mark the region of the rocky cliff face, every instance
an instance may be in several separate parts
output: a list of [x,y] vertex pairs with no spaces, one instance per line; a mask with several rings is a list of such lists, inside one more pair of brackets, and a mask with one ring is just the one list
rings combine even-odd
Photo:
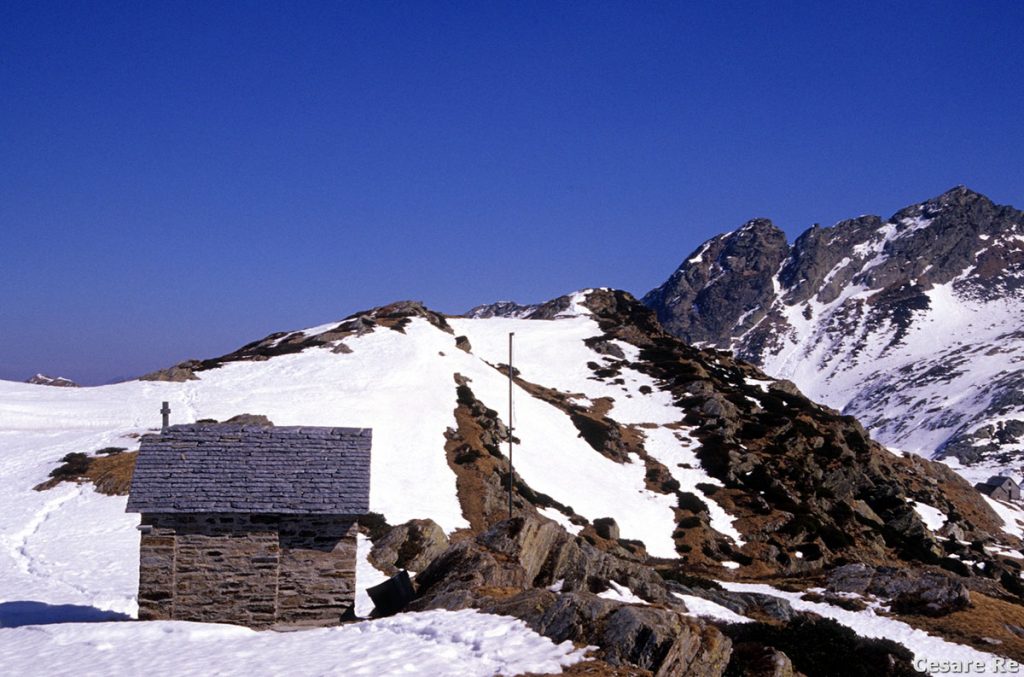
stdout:
[[765,220],[752,221],[738,231],[712,239],[687,258],[670,278],[643,298],[670,332],[688,342],[726,349],[763,367],[770,375],[795,381],[806,394],[862,421],[877,439],[894,447],[923,454],[956,457],[961,464],[979,464],[965,473],[973,479],[1000,470],[1015,469],[1024,451],[1024,366],[1024,213],[960,186],[928,201],[901,210],[888,219],[865,215],[825,228],[814,226],[788,246],[781,231]]
[[766,219],[757,219],[747,223],[738,230],[711,239],[689,257],[663,285],[646,295],[642,301],[655,310],[659,320],[668,331],[691,343],[718,344],[721,336],[728,336],[738,327],[752,328],[760,319],[758,311],[771,305],[774,295],[773,278],[789,251],[785,234]]

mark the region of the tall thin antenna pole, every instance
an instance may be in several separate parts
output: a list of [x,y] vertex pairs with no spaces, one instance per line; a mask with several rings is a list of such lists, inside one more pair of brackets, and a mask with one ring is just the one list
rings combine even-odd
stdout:
[[514,332],[509,332],[509,339],[508,381],[509,391],[508,428],[508,451],[509,465],[508,488],[508,510],[509,520],[513,515],[513,409],[513,340]]

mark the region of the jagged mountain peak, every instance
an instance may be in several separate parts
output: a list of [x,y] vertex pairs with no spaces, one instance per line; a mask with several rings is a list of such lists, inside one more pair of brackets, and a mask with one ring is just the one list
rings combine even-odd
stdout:
[[[702,257],[690,257],[663,285],[644,297],[668,330],[683,339],[729,349],[758,364],[777,377],[792,379],[813,397],[860,418],[887,444],[929,455],[939,450],[975,463],[1000,458],[1001,467],[1016,470],[1016,457],[1024,458],[1024,422],[1024,405],[1018,394],[1024,383],[1024,293],[1024,212],[994,204],[988,197],[961,185],[930,199],[901,209],[888,219],[867,215],[807,230],[781,253],[770,247],[771,259],[780,262],[766,282],[765,275],[715,276]],[[707,251],[727,235],[709,240],[699,251]]]
[[595,289],[587,288],[568,294],[563,295],[545,302],[525,305],[510,301],[500,301],[474,307],[461,316],[474,319],[485,319],[495,317],[500,317],[518,319],[553,319],[562,318],[590,311],[587,299],[611,292],[606,288]]
[[920,204],[924,208],[933,212],[945,209],[951,209],[961,208],[976,203],[981,203],[992,206],[992,201],[986,196],[963,185],[959,184],[939,195]]
[[670,331],[695,343],[713,342],[720,333],[730,327],[750,321],[772,292],[772,279],[787,254],[788,248],[785,234],[768,219],[753,219],[735,231],[710,239],[688,257],[665,283],[644,296],[643,302],[656,310],[658,320]]
[[520,304],[514,301],[506,300],[502,300],[487,304],[479,305],[472,308],[463,315],[466,317],[477,319],[484,319],[494,317],[513,317],[511,318],[526,317],[538,308],[538,304]]
[[736,231],[734,231],[735,234],[744,233],[773,234],[783,231],[775,225],[771,219],[763,217],[756,217],[748,221]]

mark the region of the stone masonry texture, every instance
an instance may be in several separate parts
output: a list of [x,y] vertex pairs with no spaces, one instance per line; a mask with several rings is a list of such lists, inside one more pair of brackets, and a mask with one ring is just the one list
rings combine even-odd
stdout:
[[352,614],[355,591],[356,529],[354,516],[325,515],[303,516],[270,514],[254,515],[223,513],[193,514],[143,514],[144,532],[141,539],[139,605],[140,620],[159,619],[233,623],[261,629],[278,625],[333,625]]

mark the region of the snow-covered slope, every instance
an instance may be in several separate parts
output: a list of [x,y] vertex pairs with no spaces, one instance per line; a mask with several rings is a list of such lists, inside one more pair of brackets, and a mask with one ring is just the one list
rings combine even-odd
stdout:
[[765,220],[753,221],[736,232],[714,238],[689,257],[664,285],[644,297],[668,329],[686,340],[726,348],[762,366],[771,376],[793,380],[808,396],[859,418],[877,439],[894,449],[955,458],[954,466],[974,482],[1002,469],[1016,472],[1024,453],[1024,213],[998,205],[961,186],[931,200],[902,210],[887,220],[864,216],[826,228],[813,227],[788,247],[781,232]]
[[[92,388],[62,389],[0,381],[0,466],[6,487],[0,518],[7,586],[40,601],[97,602],[94,583],[88,599],[65,594],[64,585],[75,585],[57,573],[91,557],[106,572],[112,587],[102,607],[131,612],[127,582],[136,576],[135,564],[119,561],[136,547],[136,516],[123,514],[123,505],[111,500],[91,501],[92,489],[65,485],[47,492],[31,491],[67,452],[93,452],[106,446],[133,447],[138,435],[155,430],[162,401],[170,402],[172,424],[207,418],[224,419],[243,412],[264,414],[278,425],[351,426],[373,428],[371,508],[394,523],[428,515],[448,531],[469,526],[458,500],[455,477],[444,454],[445,430],[455,425],[456,373],[468,379],[479,400],[503,409],[508,397],[508,379],[494,366],[507,361],[508,333],[515,332],[516,366],[522,378],[573,394],[578,401],[615,398],[611,413],[619,422],[643,424],[676,440],[686,432],[660,427],[680,419],[671,397],[645,375],[625,367],[617,379],[597,379],[587,364],[599,358],[583,341],[602,333],[586,309],[576,305],[559,321],[451,319],[454,334],[468,337],[473,352],[456,349],[455,336],[416,316],[398,331],[381,328],[345,340],[351,352],[338,354],[327,347],[316,347],[262,361],[233,361],[182,382],[134,381]],[[645,464],[637,458],[621,464],[594,452],[565,413],[516,386],[515,469],[524,481],[591,520],[610,516],[618,521],[624,538],[642,540],[653,555],[674,557],[675,497],[645,489]],[[95,546],[95,525],[99,523],[119,545]],[[697,469],[687,483],[715,481]],[[732,528],[727,515],[719,514],[723,531]]]
[[[936,467],[891,455],[867,440],[855,425],[724,354],[694,350],[663,333],[647,310],[623,292],[584,291],[541,305],[528,318],[445,318],[416,304],[400,303],[307,330],[275,334],[221,358],[187,363],[141,380],[94,388],[55,388],[0,381],[0,626],[61,619],[63,626],[42,632],[19,627],[0,630],[0,653],[10,665],[29,665],[26,650],[59,651],[63,669],[83,659],[96,670],[131,670],[143,652],[207,651],[211,636],[237,652],[243,670],[252,655],[273,661],[290,651],[306,652],[309,639],[263,639],[229,628],[201,630],[175,623],[101,632],[66,622],[133,616],[138,566],[138,517],[124,513],[124,498],[97,495],[89,485],[62,484],[48,491],[32,491],[67,453],[136,446],[138,435],[157,429],[162,401],[170,402],[172,424],[260,413],[280,425],[364,426],[374,429],[370,506],[393,524],[430,517],[450,533],[504,516],[504,505],[487,506],[488,492],[500,486],[508,465],[494,441],[506,439],[508,335],[515,339],[514,440],[517,509],[536,511],[597,542],[596,520],[613,517],[623,540],[605,539],[604,547],[632,556],[676,559],[726,575],[796,574],[856,556],[881,564],[942,556],[936,529],[956,528],[973,538],[1000,539],[1001,519],[953,476],[940,493]],[[424,664],[448,654],[468,674],[553,670],[580,657],[506,621],[468,616],[457,621],[438,616]],[[375,633],[404,647],[424,640],[423,620],[414,617],[375,629],[373,624],[322,632],[323,641],[341,651],[363,633]],[[915,504],[968,521],[928,527]],[[523,650],[497,662],[485,639],[499,637]],[[357,588],[376,582],[378,575],[362,561]],[[978,556],[978,575],[1002,570],[994,559]],[[328,652],[311,657],[311,665],[333,666]],[[152,636],[166,637],[171,644],[157,650]],[[466,625],[466,634],[448,632],[454,622]],[[102,653],[108,645],[126,653],[120,657]],[[366,671],[383,669],[367,658]]]

